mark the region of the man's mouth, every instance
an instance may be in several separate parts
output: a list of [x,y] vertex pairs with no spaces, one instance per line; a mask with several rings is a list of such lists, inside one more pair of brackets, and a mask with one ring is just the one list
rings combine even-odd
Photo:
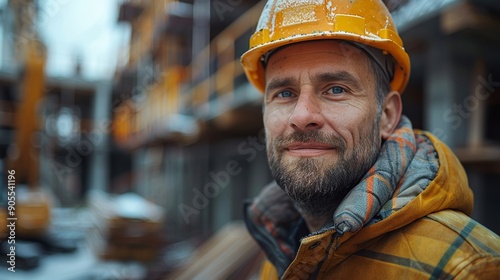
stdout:
[[324,143],[316,142],[295,142],[285,147],[285,152],[292,156],[305,157],[313,157],[320,156],[332,153],[336,149],[332,146]]

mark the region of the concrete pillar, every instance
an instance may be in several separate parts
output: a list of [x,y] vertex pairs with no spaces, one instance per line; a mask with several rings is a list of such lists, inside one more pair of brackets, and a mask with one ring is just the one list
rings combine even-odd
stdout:
[[92,142],[94,149],[91,158],[90,171],[90,190],[94,190],[107,191],[109,184],[109,139],[111,122],[112,118],[111,105],[112,85],[108,82],[99,82],[96,86],[93,108],[93,129],[88,135]]
[[454,55],[450,41],[442,40],[429,45],[429,50],[427,55],[426,68],[424,72],[424,129],[432,132],[452,148],[465,145],[466,141],[466,130],[470,113],[464,108],[463,103],[469,91],[470,85],[470,70],[467,70],[467,62],[464,57]]

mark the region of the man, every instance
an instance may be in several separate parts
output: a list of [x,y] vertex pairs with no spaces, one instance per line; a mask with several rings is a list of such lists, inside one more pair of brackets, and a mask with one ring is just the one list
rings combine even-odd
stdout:
[[249,81],[264,94],[264,120],[269,164],[276,181],[269,185],[246,209],[246,222],[249,230],[265,252],[268,260],[262,268],[262,279],[500,279],[500,238],[467,216],[472,212],[473,197],[463,167],[447,146],[429,133],[412,129],[411,123],[402,113],[401,95],[408,81],[410,63],[389,13],[381,1],[369,0],[270,0],[265,7],[250,43],[250,50],[242,56],[242,63]]

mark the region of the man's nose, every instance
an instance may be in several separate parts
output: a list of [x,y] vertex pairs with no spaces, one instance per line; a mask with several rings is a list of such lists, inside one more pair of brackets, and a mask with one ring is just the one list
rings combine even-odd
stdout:
[[310,92],[301,92],[298,98],[292,113],[290,117],[290,124],[292,128],[304,131],[320,129],[324,124],[324,120],[323,115],[321,111],[320,100],[314,93]]

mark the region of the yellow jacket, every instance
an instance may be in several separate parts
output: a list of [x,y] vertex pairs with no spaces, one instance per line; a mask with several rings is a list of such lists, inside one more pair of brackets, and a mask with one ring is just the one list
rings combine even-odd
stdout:
[[[304,224],[299,214],[293,210],[293,203],[275,183],[267,187],[259,198],[249,205],[246,212],[246,222],[250,232],[262,247],[268,258],[261,269],[261,279],[299,279],[482,279],[500,279],[500,237],[467,216],[472,212],[473,197],[463,167],[448,147],[431,134],[415,130],[415,138],[425,138],[433,146],[438,164],[434,178],[403,206],[387,215],[383,219],[365,224],[356,233],[349,232],[339,235],[333,226],[312,234],[304,231]],[[406,173],[402,178],[410,178]]]

